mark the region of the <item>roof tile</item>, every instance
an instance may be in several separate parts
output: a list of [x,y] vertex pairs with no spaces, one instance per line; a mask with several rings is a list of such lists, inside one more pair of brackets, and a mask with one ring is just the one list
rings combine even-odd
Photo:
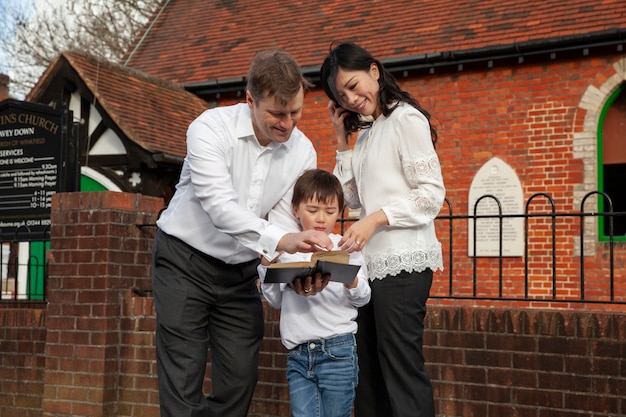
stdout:
[[105,111],[130,140],[149,152],[162,152],[170,155],[182,157],[186,154],[186,129],[190,122],[209,106],[195,95],[184,90],[180,85],[155,78],[139,71],[90,56],[73,52],[65,52],[49,67],[28,97],[35,100],[38,93],[44,90],[46,83],[50,82],[61,65],[67,64],[76,72]]
[[475,1],[441,0],[410,1],[404,0],[333,0],[313,2],[294,1],[272,2],[253,0],[219,1],[172,0],[165,3],[166,7],[128,60],[128,65],[159,77],[183,84],[242,77],[246,74],[249,62],[257,51],[274,47],[286,48],[303,67],[320,65],[332,42],[347,40],[358,42],[380,58],[394,58],[451,51],[455,52],[550,38],[626,28],[626,0],[571,0],[566,2],[561,0],[487,0]]

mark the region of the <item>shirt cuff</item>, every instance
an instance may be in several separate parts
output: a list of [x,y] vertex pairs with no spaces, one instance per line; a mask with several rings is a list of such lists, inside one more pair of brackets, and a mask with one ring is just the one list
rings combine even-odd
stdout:
[[346,288],[344,285],[344,289],[346,296],[350,299],[360,299],[365,297],[370,290],[368,281],[363,279],[358,279],[358,285],[354,288]]
[[276,250],[279,242],[282,237],[288,233],[287,231],[280,227],[272,224],[269,224],[268,226],[260,236],[257,246],[257,252],[267,259],[269,261],[271,261],[277,257],[280,253]]
[[346,158],[350,158],[352,155],[353,150],[351,148],[350,150],[342,151],[336,151],[336,156],[337,160],[345,159]]
[[381,209],[385,214],[387,218],[388,222],[388,226],[394,226],[397,221],[391,212],[389,208],[386,207],[382,207]]

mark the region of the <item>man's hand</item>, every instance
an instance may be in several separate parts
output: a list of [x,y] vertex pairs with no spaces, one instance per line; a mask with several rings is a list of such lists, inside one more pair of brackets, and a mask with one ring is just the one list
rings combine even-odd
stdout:
[[288,233],[282,237],[277,246],[277,250],[290,253],[303,252],[314,252],[322,250],[330,250],[333,248],[333,244],[327,234],[321,231],[313,230],[308,230],[297,233]]

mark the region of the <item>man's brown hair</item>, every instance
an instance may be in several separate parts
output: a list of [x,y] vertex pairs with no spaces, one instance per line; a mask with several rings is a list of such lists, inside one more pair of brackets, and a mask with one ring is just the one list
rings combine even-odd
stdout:
[[288,53],[281,49],[272,49],[257,53],[252,62],[248,72],[246,89],[250,92],[254,100],[260,100],[268,97],[275,96],[281,104],[286,104],[297,95],[301,87],[306,91],[313,85],[302,73],[300,68],[295,59]]

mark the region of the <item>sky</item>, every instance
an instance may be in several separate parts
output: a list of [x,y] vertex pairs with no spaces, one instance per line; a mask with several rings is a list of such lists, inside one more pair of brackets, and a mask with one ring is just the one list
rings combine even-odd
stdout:
[[[21,64],[15,60],[11,46],[12,42],[10,41],[14,36],[16,21],[15,17],[21,15],[28,19],[36,18],[37,14],[44,12],[65,2],[67,0],[0,0],[0,36],[4,42],[0,42],[0,73],[9,75],[13,79],[15,78],[12,69]],[[13,95],[18,92],[12,91]]]
[[[0,23],[0,36],[5,39],[13,37],[13,31],[15,26],[15,22],[13,19],[13,12],[5,12],[9,10],[21,10],[26,11],[31,9],[31,6],[36,4],[37,0],[0,0],[0,10],[6,11],[0,15],[1,22]],[[4,47],[0,47],[0,72],[5,74],[9,73],[12,59],[11,57],[12,53]]]
[[[12,18],[17,15],[16,11],[24,14],[25,17],[33,18],[39,13],[43,13],[48,10],[64,3],[67,0],[0,0],[0,11],[4,11],[0,15],[0,36],[5,37],[12,37],[16,22]],[[0,48],[0,72],[7,73],[10,69],[12,59],[11,55],[11,51],[4,50]]]

